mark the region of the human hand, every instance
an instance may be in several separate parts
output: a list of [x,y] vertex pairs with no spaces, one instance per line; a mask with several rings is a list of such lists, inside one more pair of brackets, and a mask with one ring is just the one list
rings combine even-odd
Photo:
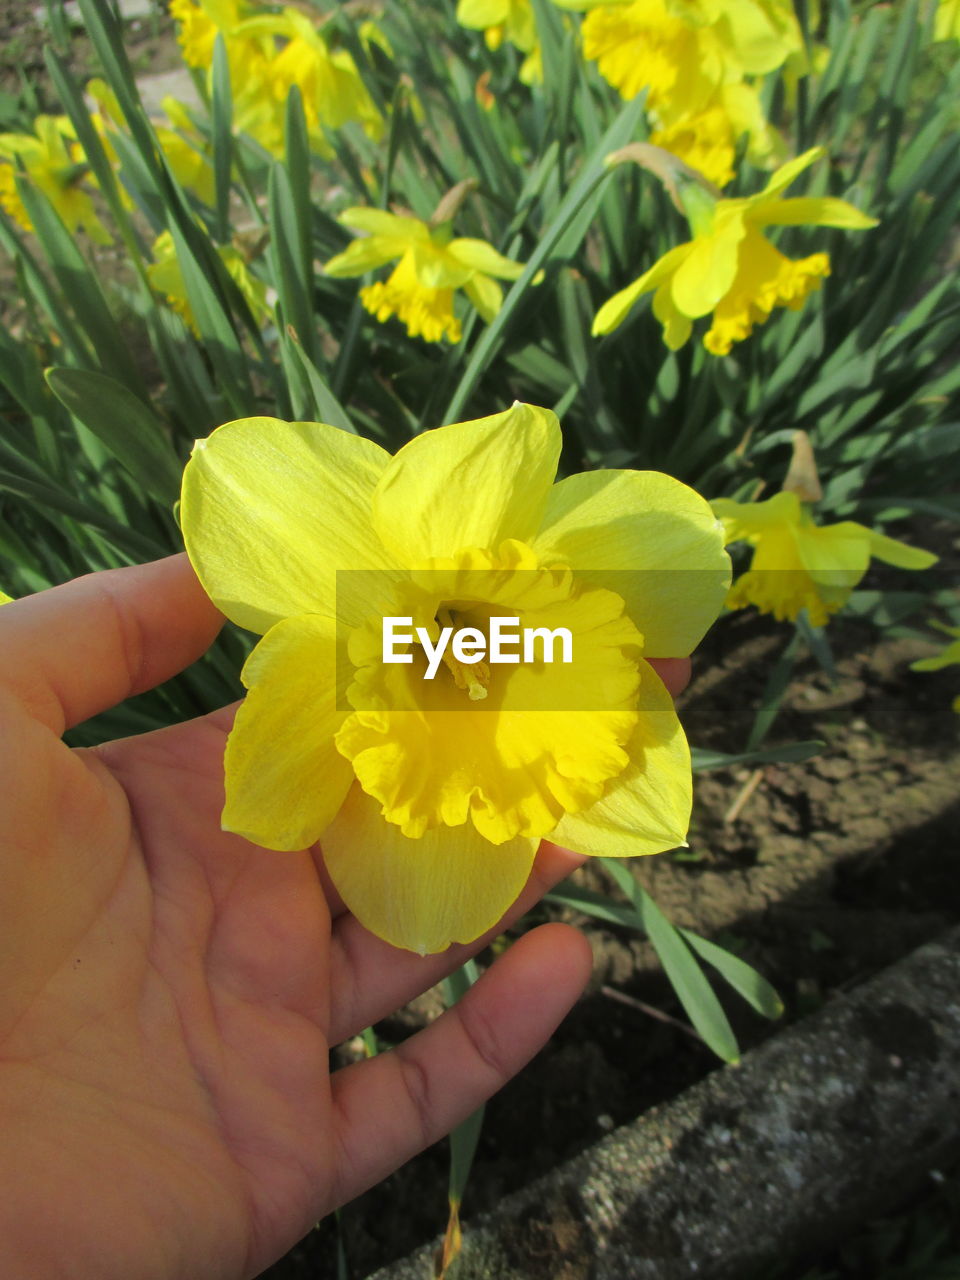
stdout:
[[[0,1271],[7,1280],[41,1280],[65,1276],[158,1280],[254,1276],[300,1238],[321,1215],[352,1198],[461,1121],[537,1052],[582,989],[590,969],[590,949],[575,929],[549,924],[524,935],[500,957],[456,1007],[391,1052],[329,1075],[328,1049],[396,1009],[461,964],[490,938],[426,958],[396,950],[365,931],[345,910],[326,879],[319,850],[278,855],[220,830],[223,747],[234,709],[90,750],[69,750],[59,738],[64,729],[175,674],[207,649],[222,622],[182,555],[148,565],[93,575],[0,609],[0,765],[6,784],[0,839],[0,1181]],[[544,843],[524,893],[507,918],[516,918],[581,860]],[[688,663],[655,664],[674,691],[686,681]]]

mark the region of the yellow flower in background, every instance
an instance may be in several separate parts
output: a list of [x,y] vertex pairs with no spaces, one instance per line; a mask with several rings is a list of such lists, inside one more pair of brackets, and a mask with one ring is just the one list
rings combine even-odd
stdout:
[[745,83],[723,85],[699,112],[661,112],[655,119],[649,142],[672,153],[721,189],[735,177],[734,163],[739,139],[747,137],[747,157],[755,167],[766,168],[783,153],[782,139],[764,117],[757,89]]
[[158,122],[153,122],[158,142],[176,179],[184,188],[195,193],[201,201],[209,206],[216,202],[215,175],[211,161],[202,149],[203,143],[184,105],[169,95],[162,100],[162,107],[173,128]]
[[[164,231],[156,239],[152,248],[154,261],[147,265],[147,274],[152,286],[163,295],[171,309],[181,316],[195,334],[200,334],[191,308],[172,236],[169,231]],[[221,246],[216,249],[228,272],[239,288],[256,320],[262,324],[270,317],[266,285],[250,272],[241,253],[232,246]]]
[[649,109],[658,110],[665,106],[694,111],[701,109],[722,84],[769,73],[804,48],[802,35],[790,0],[634,0],[628,3],[576,2],[562,7],[589,8],[583,24],[584,55],[597,62],[600,73],[628,99],[647,88]]
[[746,134],[751,162],[767,167],[783,148],[776,133],[765,119],[755,79],[804,54],[803,39],[791,4],[784,0],[631,0],[627,3],[593,4],[588,0],[556,0],[565,7],[589,8],[583,27],[584,55],[596,61],[601,74],[627,99],[646,89],[646,105],[653,131],[651,141],[673,152],[721,186],[731,179],[737,141]]
[[12,602],[14,598],[1,591],[0,592],[0,605]]
[[352,121],[358,121],[369,136],[375,140],[383,133],[383,119],[376,107],[349,52],[330,48],[314,21],[293,8],[285,8],[278,14],[264,14],[247,19],[237,27],[238,35],[283,40],[269,63],[268,78],[273,98],[282,114],[290,90],[295,84],[300,88],[306,120],[313,144],[318,151],[330,154],[330,148],[323,136],[322,128],[337,129]]
[[693,239],[669,251],[645,273],[606,302],[595,316],[593,334],[606,334],[620,325],[641,296],[654,290],[653,311],[663,327],[665,344],[676,350],[689,339],[694,320],[712,313],[712,323],[703,340],[706,348],[715,355],[728,354],[733,343],[747,338],[756,324],[764,322],[776,306],[797,310],[829,273],[829,256],[821,252],[796,261],[785,256],[761,234],[765,226],[829,226],[863,231],[878,224],[846,201],[828,197],[781,198],[781,193],[825,151],[816,147],[779,168],[761,193],[747,198],[712,200],[700,187],[687,187],[688,194],[698,198],[692,214]]
[[69,148],[75,141],[75,131],[67,118],[40,114],[34,122],[34,134],[0,133],[0,205],[25,230],[32,232],[33,228],[16,188],[17,161],[23,163],[28,180],[44,193],[71,233],[82,227],[91,240],[99,244],[111,244],[112,237],[97,215],[90,195],[80,184],[93,181],[87,164],[74,159]]
[[456,13],[457,22],[464,27],[483,31],[487,45],[492,50],[497,50],[505,39],[523,52],[529,52],[535,45],[537,38],[535,17],[531,0],[459,0]]
[[502,304],[502,291],[495,279],[517,280],[525,267],[499,254],[488,242],[479,239],[450,237],[449,224],[434,228],[422,220],[367,208],[349,208],[339,217],[342,224],[367,233],[325,264],[325,273],[338,277],[358,276],[395,260],[397,264],[387,281],[361,288],[360,297],[364,307],[382,323],[394,315],[406,324],[408,335],[435,342],[445,339],[455,344],[461,338],[461,325],[453,310],[454,291],[461,288],[486,322],[492,320]]
[[[356,120],[374,140],[380,137],[384,123],[348,51],[330,48],[315,20],[288,6],[279,12],[230,0],[171,0],[171,13],[179,22],[178,37],[187,64],[210,73],[217,33],[224,37],[231,78],[235,129],[247,133],[274,155],[283,154],[285,107],[291,87],[299,86],[312,145],[319,154],[333,154],[323,129],[335,129]],[[364,23],[362,33],[366,45],[376,40],[387,52],[390,46],[377,33],[372,23]]]
[[[327,871],[349,908],[366,927],[395,945],[426,953],[474,939],[494,924],[520,893],[543,835],[584,853],[622,856],[658,852],[683,842],[689,817],[691,780],[688,748],[671,700],[646,658],[689,654],[721,608],[730,572],[718,524],[705,501],[677,480],[655,472],[595,471],[553,483],[562,440],[557,418],[547,410],[516,404],[506,413],[421,434],[392,457],[371,441],[322,424],[255,418],[231,422],[197,444],[184,474],[181,519],[188,554],[207,592],[235,623],[264,635],[243,668],[247,694],[227,744],[224,827],[268,848],[297,851],[321,839]],[[495,613],[572,628],[574,664],[441,664],[433,681],[424,680],[425,653],[415,644],[409,665],[386,665],[379,640],[382,618],[411,616],[436,640],[439,625],[453,616],[486,629]]]
[[[162,107],[170,124],[154,118],[150,120],[158,142],[178,183],[209,205],[215,201],[215,178],[212,164],[202,149],[204,144],[184,105],[169,95],[162,100]],[[91,112],[91,118],[113,168],[119,172],[122,164],[113,142],[113,134],[125,132],[125,122],[117,97],[103,79],[95,78],[86,84],[86,94],[96,102],[96,109]],[[134,206],[123,185],[119,183],[120,197],[129,208]],[[83,159],[83,152],[77,142],[72,150],[76,159]]]
[[537,36],[535,16],[531,0],[459,0],[456,13],[457,22],[466,28],[483,31],[487,46],[492,50],[498,49],[505,40],[526,55],[520,71],[521,82],[529,84],[542,82],[542,58]]
[[212,68],[217,34],[224,37],[234,94],[250,92],[251,81],[258,85],[263,79],[266,66],[274,51],[272,41],[259,36],[243,34],[238,29],[248,15],[260,12],[259,6],[244,5],[238,0],[170,0],[169,12],[178,24],[177,36],[184,60],[188,66],[206,72]]
[[952,39],[960,40],[960,0],[939,0],[936,13],[933,37],[935,41],[944,41]]
[[[939,670],[947,666],[960,664],[960,627],[952,627],[941,624],[933,623],[941,631],[954,638],[951,643],[947,644],[940,654],[913,662],[910,669],[915,671],[926,672]],[[954,711],[960,713],[960,694],[951,703]]]
[[755,548],[749,570],[735,581],[726,600],[731,610],[752,606],[781,620],[794,621],[804,608],[813,626],[824,626],[831,615],[843,606],[868,569],[871,557],[903,569],[921,570],[931,567],[938,557],[852,521],[828,525],[815,525],[810,508],[793,491],[783,491],[761,502],[739,503],[729,499],[714,499],[711,507],[724,526],[726,544],[744,540]]

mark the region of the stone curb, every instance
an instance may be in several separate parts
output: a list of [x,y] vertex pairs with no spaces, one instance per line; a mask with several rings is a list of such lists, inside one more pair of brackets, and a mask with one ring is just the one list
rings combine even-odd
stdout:
[[[449,1280],[741,1280],[829,1245],[849,1226],[905,1196],[931,1169],[960,1155],[960,937],[958,927],[744,1056],[743,1064],[719,1070],[672,1101],[641,1116],[522,1191],[504,1199],[494,1211],[466,1224],[463,1249]],[[436,1242],[377,1272],[370,1280],[424,1280],[432,1275]]]

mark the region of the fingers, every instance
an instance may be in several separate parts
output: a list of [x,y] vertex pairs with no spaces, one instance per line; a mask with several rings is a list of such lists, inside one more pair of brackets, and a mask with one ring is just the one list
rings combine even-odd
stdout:
[[657,673],[672,697],[676,698],[683,692],[689,682],[691,675],[691,660],[687,658],[650,659],[650,664]]
[[224,619],[203,592],[185,554],[144,565],[95,573],[22,600],[0,612],[0,669],[4,682],[37,717],[58,733],[125,699],[163,682],[197,659],[212,642]]
[[331,953],[331,990],[333,997],[329,1038],[332,1044],[340,1043],[390,1014],[454,971],[538,902],[548,890],[561,881],[586,859],[545,841],[540,846],[533,868],[520,897],[493,929],[469,945],[451,947],[439,954],[423,956],[400,950],[369,933],[350,914],[343,914],[334,922]]
[[592,954],[584,938],[568,925],[546,925],[524,936],[486,972],[456,1006],[393,1051],[338,1071],[331,1080],[338,1148],[342,1157],[336,1202],[349,1201],[456,1126],[514,1075],[542,1046],[578,996],[589,978]]

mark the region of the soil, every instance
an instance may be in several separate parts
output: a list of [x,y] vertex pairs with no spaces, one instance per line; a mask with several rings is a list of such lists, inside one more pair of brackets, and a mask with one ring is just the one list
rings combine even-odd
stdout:
[[[23,118],[42,112],[60,114],[62,110],[45,68],[43,49],[48,40],[45,27],[36,17],[44,12],[44,0],[0,0],[0,130],[20,131],[28,121]],[[167,4],[153,0],[149,14],[126,23],[124,45],[135,74],[157,73],[182,65],[173,33],[175,25],[167,12]],[[102,74],[91,43],[80,25],[70,25],[69,44],[58,51],[65,55],[72,72],[81,85],[94,76]]]
[[[689,927],[737,952],[773,982],[787,1006],[783,1021],[771,1025],[717,988],[744,1049],[813,1010],[833,991],[854,985],[960,920],[960,719],[950,705],[960,686],[960,668],[920,676],[908,664],[937,647],[920,638],[882,633],[867,623],[841,615],[829,625],[838,678],[833,685],[812,659],[801,660],[767,745],[820,738],[822,754],[802,764],[719,770],[697,776],[694,822],[683,861],[669,855],[634,862],[636,874],[675,924]],[[548,918],[570,919],[584,927],[596,957],[592,986],[536,1060],[489,1104],[464,1206],[465,1216],[479,1212],[657,1102],[665,1101],[719,1064],[690,1031],[650,1015],[641,1004],[681,1021],[683,1016],[649,945],[631,932],[545,906],[524,927]],[[446,1220],[447,1150],[439,1144],[331,1219],[263,1275],[270,1280],[337,1280],[337,1231],[346,1255],[348,1277],[357,1280],[443,1230]],[[681,717],[695,746],[732,753],[741,751],[772,662],[784,646],[789,630],[750,611],[722,618],[696,655],[694,680],[680,702]],[[400,1041],[443,1011],[436,989],[376,1029],[384,1046]],[[931,586],[956,584],[960,545],[947,530],[917,530],[913,540],[942,552]],[[613,894],[599,870],[587,866],[576,877],[583,885]],[[361,1054],[355,1044],[337,1053],[339,1063]],[[876,573],[868,585],[883,587],[886,578]]]

